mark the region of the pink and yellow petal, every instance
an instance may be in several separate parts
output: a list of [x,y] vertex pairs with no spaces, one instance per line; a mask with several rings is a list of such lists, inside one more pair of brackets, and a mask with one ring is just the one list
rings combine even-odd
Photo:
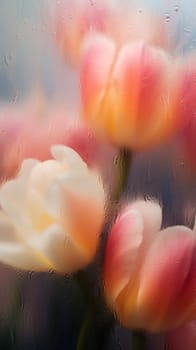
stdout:
[[93,112],[96,116],[96,109],[94,112],[94,106],[104,92],[106,88],[107,82],[109,81],[110,77],[111,66],[114,59],[116,48],[114,42],[109,38],[100,34],[95,36],[89,36],[84,43],[83,52],[81,63],[80,77],[81,91],[81,97],[84,109],[84,118],[93,118]]
[[[137,301],[139,310],[143,311],[144,317],[148,323],[152,331],[154,331],[167,328],[167,324],[164,324],[164,321],[167,316],[167,314],[171,312],[172,306],[183,287],[191,266],[192,256],[193,255],[195,242],[193,232],[185,227],[175,226],[177,227],[171,227],[160,232],[149,250],[142,267],[140,278],[140,284]],[[165,287],[165,283],[167,283],[167,288]]]
[[140,266],[141,261],[138,261],[138,251],[140,251],[143,243],[143,223],[142,218],[139,212],[133,209],[127,208],[120,217],[119,216],[110,233],[108,239],[105,253],[104,276],[105,290],[109,303],[112,305],[122,290],[127,284],[132,277],[134,281],[134,274],[139,264]]
[[148,46],[142,43],[132,43],[122,48],[116,67],[116,75],[118,76],[119,86],[119,92],[122,102],[122,114],[124,117],[122,121],[127,124],[128,131],[130,129],[129,142],[129,146],[136,148],[142,148],[157,142],[162,139],[164,133],[165,134],[166,128],[169,132],[170,123],[172,123],[172,118],[168,113],[168,99],[170,88],[170,71],[171,69],[169,56],[162,51]]

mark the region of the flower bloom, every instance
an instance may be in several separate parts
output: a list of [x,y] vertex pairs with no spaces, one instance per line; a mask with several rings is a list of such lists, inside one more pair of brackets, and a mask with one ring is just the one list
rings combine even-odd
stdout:
[[196,230],[192,230],[184,226],[175,226],[160,230],[161,224],[161,209],[158,204],[151,202],[137,201],[128,206],[117,219],[109,235],[106,247],[104,271],[105,292],[108,303],[123,324],[129,328],[134,328],[145,329],[152,332],[157,332],[177,327],[196,318],[196,305],[195,300],[196,278]]
[[104,32],[108,30],[108,26],[112,18],[112,9],[103,1],[98,0],[95,4],[94,1],[80,0],[61,0],[56,6],[53,14],[54,18],[54,24],[56,35],[55,35],[57,44],[65,57],[66,57],[73,63],[77,63],[79,59],[80,55],[81,44],[85,36],[89,31],[93,31]]
[[165,23],[164,23],[163,19],[150,12],[144,10],[140,12],[129,9],[125,6],[115,6],[112,1],[105,1],[101,0],[97,1],[79,0],[61,0],[55,7],[52,15],[54,23],[56,43],[65,57],[67,57],[71,63],[78,63],[80,60],[81,49],[83,41],[88,33],[105,33],[115,40],[115,42],[119,44],[127,42],[129,40],[142,40],[147,43],[162,47],[168,47],[168,37]]
[[168,349],[171,350],[185,350],[183,349],[191,350],[195,350],[196,342],[196,320],[193,321],[172,331],[167,334],[166,340],[168,345]]
[[[65,106],[58,103],[45,103],[41,105],[39,101],[37,105],[27,101],[20,106],[6,107],[0,109],[0,182],[15,177],[23,160],[27,158],[34,158],[43,161],[51,158],[50,147],[54,144],[62,144],[71,147],[79,154],[89,167],[97,170],[101,175],[105,183],[108,183],[109,172],[115,174],[113,161],[117,153],[116,149],[108,144],[99,141],[91,131],[80,121],[76,120],[75,123],[68,118],[65,111]],[[105,163],[112,165],[105,167]]]
[[2,210],[0,214],[0,260],[5,263],[26,270],[44,271],[55,270],[64,273],[70,273],[87,265],[95,255],[104,218],[104,210],[105,196],[103,187],[97,174],[91,171],[75,151],[70,148],[61,145],[57,145],[50,148],[54,159],[41,162],[33,159],[25,160],[16,179],[7,182],[0,188],[0,203]]
[[119,47],[110,38],[100,34],[89,37],[84,44],[81,65],[80,77],[81,85],[81,95],[83,114],[84,120],[100,135],[108,139],[113,143],[123,147],[139,150],[151,147],[168,139],[175,132],[177,125],[176,115],[173,111],[172,98],[175,86],[172,73],[173,67],[173,62],[168,54],[159,48],[153,47],[141,42],[133,42]]

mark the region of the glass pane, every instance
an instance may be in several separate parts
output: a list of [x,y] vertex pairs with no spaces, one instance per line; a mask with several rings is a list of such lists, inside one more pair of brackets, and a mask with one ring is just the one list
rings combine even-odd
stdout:
[[196,93],[196,3],[192,0],[139,1],[117,0],[0,0],[0,278],[0,349],[49,349],[88,350],[105,349],[194,350],[196,345],[195,331],[196,313],[195,305],[196,269]]

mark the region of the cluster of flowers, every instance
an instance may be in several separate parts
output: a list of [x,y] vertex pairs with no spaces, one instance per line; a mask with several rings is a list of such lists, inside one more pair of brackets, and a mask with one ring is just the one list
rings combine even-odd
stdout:
[[[196,130],[195,115],[196,105],[195,64],[194,57],[180,58],[172,56],[167,40],[167,33],[162,20],[148,13],[121,13],[103,2],[67,1],[57,5],[55,16],[56,38],[61,51],[74,64],[79,67],[82,110],[81,114],[85,124],[67,122],[63,106],[48,105],[41,108],[30,102],[22,106],[2,109],[0,142],[1,146],[0,229],[0,261],[21,269],[39,271],[56,271],[66,275],[82,269],[92,262],[98,248],[101,234],[107,219],[113,221],[108,216],[117,171],[113,161],[119,150],[141,151],[167,141],[178,134],[183,135],[184,148],[192,166],[196,166]],[[103,267],[103,282],[105,298],[110,309],[115,313],[122,324],[129,328],[157,332],[170,330],[192,321],[196,318],[196,226],[192,229],[182,226],[162,228],[162,208],[154,201],[145,201],[140,199],[130,203],[121,203],[121,209],[113,223],[106,242]],[[132,29],[128,34],[127,23],[132,23]]]

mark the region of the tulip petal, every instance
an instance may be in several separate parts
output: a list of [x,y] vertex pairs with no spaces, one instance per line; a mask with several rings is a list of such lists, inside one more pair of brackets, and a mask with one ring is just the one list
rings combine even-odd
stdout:
[[26,192],[25,190],[26,186],[26,182],[23,182],[19,180],[21,179],[16,179],[5,183],[1,188],[0,191],[0,204],[5,213],[10,217],[13,224],[21,235],[21,237],[24,235],[28,235],[33,234],[32,229],[27,212],[25,204],[26,198]]
[[[137,302],[138,304],[138,311],[143,313],[143,319],[150,323],[149,327],[153,330],[158,330],[164,326],[162,323],[177,295],[183,286],[183,284],[188,274],[192,258],[194,243],[194,236],[191,230],[182,226],[177,226],[175,227],[170,227],[160,232],[149,250],[143,265],[140,278],[140,285]],[[167,288],[165,287],[165,283],[167,283]]]
[[18,241],[19,236],[15,228],[11,223],[8,216],[7,216],[2,212],[0,212],[0,242],[7,243],[19,242]]
[[178,297],[175,301],[173,305],[173,317],[172,322],[176,327],[188,321],[192,321],[192,320],[196,319],[196,240],[195,243],[193,255],[191,263],[188,274],[185,281],[184,282],[183,287],[178,295]]
[[[168,97],[168,83],[169,77],[168,72],[169,60],[164,51],[150,47],[142,42],[135,42],[124,46],[123,46],[119,54],[119,58],[116,65],[115,72],[115,77],[118,82],[119,96],[121,100],[121,113],[123,117],[119,126],[119,130],[125,132],[124,140],[126,140],[128,146],[139,148],[145,147],[158,135],[165,129],[165,124],[169,129],[170,123],[169,116],[166,111],[166,106],[169,107],[165,102]],[[124,137],[122,133],[120,137]]]
[[20,269],[34,271],[43,271],[52,269],[52,267],[45,257],[41,254],[36,254],[36,251],[32,250],[28,245],[21,243],[0,243],[0,258],[3,263],[13,266]]
[[48,187],[53,180],[57,177],[61,176],[68,171],[62,167],[60,163],[56,161],[51,159],[44,162],[44,168],[42,163],[40,162],[33,168],[30,174],[28,181],[28,186],[26,192],[26,205],[31,221],[33,228],[37,231],[43,230],[45,228],[50,224],[53,223],[51,218],[48,216],[44,206],[45,206],[45,197]]
[[[83,47],[83,55],[81,65],[81,69],[80,80],[82,88],[81,90],[82,96],[82,101],[86,110],[88,111],[88,109],[100,96],[101,92],[105,90],[109,76],[116,49],[115,44],[110,38],[104,35],[98,34],[95,36],[89,36],[85,41]],[[87,112],[86,117],[90,117]]]
[[34,166],[40,163],[37,159],[25,159],[22,163],[19,173],[19,177],[20,181],[26,181],[29,176]]
[[110,233],[108,239],[106,247],[105,256],[105,265],[104,269],[105,281],[105,291],[108,297],[109,302],[113,303],[122,290],[126,286],[130,279],[135,280],[136,276],[135,272],[140,261],[138,261],[138,253],[140,250],[143,243],[143,221],[139,211],[132,209],[128,207],[126,211],[120,216],[119,216]]
[[27,192],[29,187],[30,188],[31,188],[37,192],[42,196],[44,195],[48,186],[51,182],[55,178],[58,176],[62,176],[66,171],[61,165],[60,163],[52,159],[44,161],[44,167],[42,162],[39,162],[32,170],[29,177],[28,181],[28,185]]
[[144,238],[147,240],[160,230],[162,221],[162,211],[160,206],[157,202],[148,200],[149,201],[140,200],[138,200],[132,204],[131,207],[136,210],[138,210],[141,214],[143,218],[144,222]]
[[84,44],[81,66],[80,78],[81,86],[81,97],[83,105],[83,115],[90,123],[92,127],[102,135],[104,134],[109,135],[112,140],[118,126],[115,121],[116,117],[119,119],[118,106],[118,95],[116,92],[116,82],[113,78],[113,72],[118,54],[118,49],[113,41],[109,37],[99,34],[88,37]]
[[104,190],[96,174],[90,172],[86,176],[69,172],[68,175],[54,182],[50,189],[46,198],[46,206],[47,210],[52,216],[57,218],[60,217],[62,222],[61,223],[67,232],[71,232],[73,241],[88,259],[94,255],[97,245],[98,238],[102,227],[104,216],[104,207],[105,197]]
[[75,246],[71,236],[63,231],[61,227],[57,225],[51,225],[48,229],[35,237],[28,242],[34,250],[35,249],[38,254],[40,253],[46,257],[50,263],[50,265],[54,267],[53,269],[57,270],[59,272],[67,273],[71,273],[77,270],[78,266],[81,266],[81,268],[86,264],[86,260],[85,260],[81,251]]
[[75,151],[71,148],[65,146],[59,145],[55,145],[51,147],[51,152],[54,158],[55,159],[60,162],[64,162],[67,165],[72,169],[78,168],[81,172],[82,170],[86,171],[87,170],[87,166],[77,152]]
[[[130,210],[136,211],[140,213],[143,222],[142,239],[142,243],[135,253],[135,260],[135,264],[127,264],[127,268],[129,269],[129,274],[127,278],[127,284],[123,285],[123,286],[116,301],[116,305],[119,315],[121,321],[127,326],[132,328],[136,328],[142,324],[142,317],[137,312],[137,295],[140,283],[140,272],[148,250],[148,248],[152,242],[161,226],[162,217],[162,213],[161,208],[157,202],[151,201],[137,200],[130,205]],[[115,279],[117,267],[114,267],[113,270],[114,277],[111,278]],[[122,260],[117,264],[121,264],[121,261],[124,261],[124,257],[120,257],[119,260]],[[130,252],[131,257],[134,253],[131,249]],[[121,279],[123,275],[121,271]],[[127,243],[127,248],[129,245]]]

